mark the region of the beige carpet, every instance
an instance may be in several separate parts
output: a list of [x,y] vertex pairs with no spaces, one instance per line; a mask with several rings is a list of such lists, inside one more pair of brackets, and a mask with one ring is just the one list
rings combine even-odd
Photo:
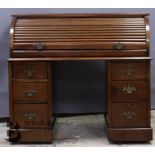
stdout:
[[[103,115],[90,115],[86,116],[80,116],[68,117],[58,118],[54,129],[55,136],[54,139],[53,144],[36,144],[38,145],[32,144],[17,144],[13,145],[9,143],[6,139],[7,139],[6,132],[7,130],[6,123],[1,123],[0,126],[0,146],[14,146],[12,147],[29,146],[48,146],[53,147],[51,146],[58,147],[72,147],[81,146],[85,147],[90,146],[98,147],[107,146],[155,146],[155,137],[154,135],[154,140],[149,143],[144,143],[138,144],[140,143],[124,144],[117,144],[109,143],[109,142],[106,135],[106,126]],[[155,133],[155,111],[152,111],[151,116],[151,123]]]

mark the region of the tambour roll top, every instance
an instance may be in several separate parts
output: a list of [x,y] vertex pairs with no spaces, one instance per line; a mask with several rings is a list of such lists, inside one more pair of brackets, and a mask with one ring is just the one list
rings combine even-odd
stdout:
[[[129,50],[136,50],[149,51],[149,27],[148,23],[147,14],[91,14],[58,14],[52,15],[14,15],[13,18],[11,30],[10,32],[11,36],[11,50],[12,52],[20,50],[25,50],[25,52],[29,52],[26,50],[31,50],[33,53],[35,50],[45,52],[50,50],[50,52],[54,52],[58,50],[107,50],[105,51],[112,50],[120,51]],[[36,54],[37,57],[37,51]]]

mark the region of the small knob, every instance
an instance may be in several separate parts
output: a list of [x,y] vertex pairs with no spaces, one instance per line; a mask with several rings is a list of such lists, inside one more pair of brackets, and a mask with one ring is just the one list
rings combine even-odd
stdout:
[[114,46],[114,49],[117,50],[122,50],[124,46],[123,44],[119,42],[120,43],[116,43]]

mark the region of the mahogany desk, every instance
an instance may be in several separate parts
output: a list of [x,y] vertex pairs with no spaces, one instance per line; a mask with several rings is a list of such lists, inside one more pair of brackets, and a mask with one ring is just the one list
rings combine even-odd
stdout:
[[8,59],[9,67],[9,88],[10,110],[10,129],[8,132],[9,138],[11,142],[52,142],[53,138],[52,128],[53,120],[52,111],[52,91],[52,65],[54,61],[81,61],[105,60],[107,64],[107,79],[108,113],[108,125],[107,134],[110,141],[148,141],[152,140],[152,129],[150,125],[150,53],[150,33],[148,19],[148,14],[52,14],[48,15],[13,15],[10,33],[10,58]]

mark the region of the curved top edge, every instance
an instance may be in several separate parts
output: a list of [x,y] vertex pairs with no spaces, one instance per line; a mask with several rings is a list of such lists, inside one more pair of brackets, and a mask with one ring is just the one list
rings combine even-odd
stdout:
[[78,13],[74,14],[76,13],[72,14],[72,13],[65,14],[59,13],[61,14],[17,14],[11,15],[12,17],[21,18],[42,18],[42,17],[46,18],[63,17],[67,18],[76,17],[91,17],[89,18],[94,17],[140,17],[149,16],[149,13]]

